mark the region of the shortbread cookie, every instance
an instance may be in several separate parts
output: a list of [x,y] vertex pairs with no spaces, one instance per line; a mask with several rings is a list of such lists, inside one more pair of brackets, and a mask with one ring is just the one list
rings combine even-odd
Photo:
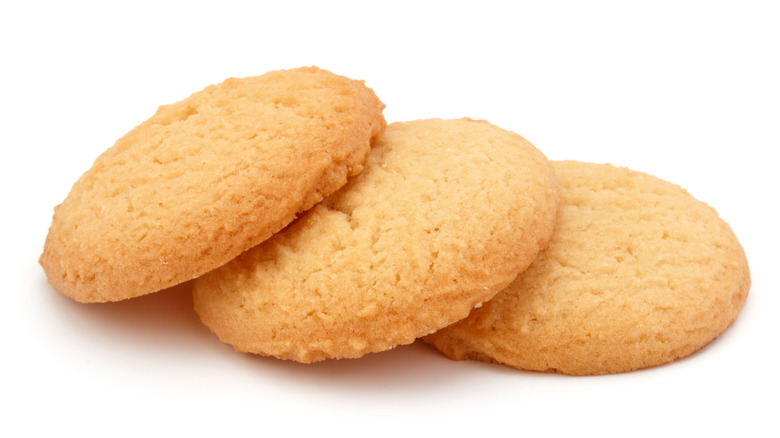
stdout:
[[622,372],[663,364],[697,351],[722,333],[736,318],[748,293],[750,281],[747,259],[733,232],[714,210],[677,186],[646,174],[612,166],[572,162],[555,162],[555,166],[561,186],[561,201],[556,228],[548,247],[540,253],[536,261],[507,288],[464,320],[425,338],[450,358],[497,362],[521,369],[577,375],[590,375]]
[[307,363],[328,358],[354,358],[410,342],[467,316],[470,310],[503,289],[530,263],[552,233],[558,201],[558,188],[552,166],[537,149],[520,136],[483,121],[463,120],[424,120],[390,125],[372,150],[362,173],[280,233],[226,265],[194,281],[194,306],[201,319],[219,338],[237,350]]
[[304,211],[345,184],[348,176],[360,173],[372,139],[384,129],[383,104],[361,81],[350,80],[315,67],[273,72],[257,77],[233,78],[208,87],[179,102],[160,107],[155,115],[129,132],[108,149],[76,183],[63,203],[57,207],[40,261],[52,286],[63,294],[83,302],[115,301],[151,293],[193,278],[218,267],[271,236],[292,221],[298,212]]

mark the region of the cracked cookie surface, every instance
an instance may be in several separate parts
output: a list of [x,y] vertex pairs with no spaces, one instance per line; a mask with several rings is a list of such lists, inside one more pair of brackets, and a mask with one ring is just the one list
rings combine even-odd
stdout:
[[202,321],[223,341],[242,351],[308,363],[328,358],[353,358],[405,344],[466,316],[473,307],[491,298],[531,262],[550,237],[558,203],[558,188],[553,169],[543,154],[521,137],[483,121],[434,119],[391,124],[376,142],[361,174],[271,239],[194,282],[194,306]]

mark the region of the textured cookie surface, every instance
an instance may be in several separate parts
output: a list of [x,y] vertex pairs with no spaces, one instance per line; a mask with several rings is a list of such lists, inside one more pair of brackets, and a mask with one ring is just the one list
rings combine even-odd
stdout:
[[482,121],[439,119],[390,124],[367,158],[364,172],[277,235],[220,268],[194,281],[194,306],[201,319],[220,339],[238,350],[308,363],[328,358],[353,358],[405,344],[466,316],[474,306],[492,297],[532,261],[551,236],[558,200],[558,188],[552,166],[540,152],[520,136]]
[[95,160],[93,166],[77,181],[63,203],[57,206],[40,261],[51,285],[65,295],[84,302],[115,301],[149,293],[189,280],[221,265],[271,236],[321,199],[344,185],[348,176],[359,173],[370,148],[370,141],[384,129],[383,105],[366,85],[314,67],[272,72],[257,77],[233,78],[208,87],[177,103],[160,107],[155,115],[129,132]]
[[695,352],[723,332],[736,318],[748,293],[750,282],[747,260],[733,232],[714,210],[675,185],[645,174],[612,166],[573,162],[555,162],[561,189],[561,202],[555,231],[547,248],[510,286],[465,319],[424,339],[453,359],[472,359],[501,363],[522,369],[580,375],[616,373],[662,364]]

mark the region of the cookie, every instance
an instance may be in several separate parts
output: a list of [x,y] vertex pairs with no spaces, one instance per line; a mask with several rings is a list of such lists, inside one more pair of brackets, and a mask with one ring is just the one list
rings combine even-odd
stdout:
[[534,258],[552,234],[558,202],[558,187],[552,167],[540,151],[518,135],[483,121],[434,119],[390,124],[370,153],[362,173],[277,235],[222,267],[194,281],[194,307],[203,322],[223,341],[239,351],[308,363],[329,358],[353,358],[403,345],[467,316],[469,311],[509,284]]
[[750,279],[746,257],[733,232],[711,207],[695,199],[680,187],[646,174],[613,166],[573,162],[555,162],[561,189],[561,199],[556,228],[548,247],[542,251],[536,261],[502,292],[463,320],[424,339],[453,360],[472,359],[505,364],[520,369],[578,375],[591,375],[623,372],[663,364],[694,353],[718,336],[735,320],[748,294]]
[[65,200],[56,208],[40,261],[51,285],[61,293],[81,302],[117,301],[154,292],[197,277],[225,263],[271,236],[321,199],[344,185],[348,177],[360,172],[373,140],[385,127],[382,102],[362,83],[314,67],[272,72],[256,77],[232,78],[206,88],[177,103],[160,107],[152,117],[130,131],[100,156],[72,188]]

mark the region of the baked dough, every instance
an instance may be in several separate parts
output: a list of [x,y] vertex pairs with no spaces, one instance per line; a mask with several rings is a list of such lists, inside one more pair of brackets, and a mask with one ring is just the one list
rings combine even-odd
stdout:
[[688,355],[702,348],[720,334],[735,320],[748,294],[750,279],[746,257],[734,233],[712,208],[694,198],[680,187],[646,174],[612,166],[569,161],[554,163],[560,181],[561,201],[556,228],[548,247],[540,253],[538,259],[507,288],[463,320],[424,339],[452,359],[473,359],[504,364],[521,369],[579,375],[617,373],[663,364]]
[[434,119],[390,124],[370,153],[363,173],[271,239],[194,282],[194,306],[202,321],[222,340],[237,350],[307,363],[329,358],[353,358],[405,344],[467,316],[469,311],[509,284],[534,258],[552,234],[558,202],[558,187],[552,167],[543,154],[520,136],[483,121]]
[[271,236],[321,199],[347,183],[347,177],[359,173],[370,148],[370,142],[384,129],[383,104],[365,84],[314,67],[266,73],[259,77],[233,78],[208,87],[177,103],[160,107],[155,115],[123,136],[94,162],[55,211],[40,262],[53,288],[80,302],[116,301],[154,292],[197,277],[225,263]]

